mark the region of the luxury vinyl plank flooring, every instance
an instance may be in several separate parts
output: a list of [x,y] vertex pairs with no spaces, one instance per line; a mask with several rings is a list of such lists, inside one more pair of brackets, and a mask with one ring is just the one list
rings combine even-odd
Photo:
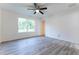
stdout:
[[54,39],[46,37],[34,37],[36,38],[31,38],[27,39],[19,40],[9,42],[1,43],[0,46],[0,55],[79,55],[79,49],[75,48],[75,45],[72,43],[65,41]]

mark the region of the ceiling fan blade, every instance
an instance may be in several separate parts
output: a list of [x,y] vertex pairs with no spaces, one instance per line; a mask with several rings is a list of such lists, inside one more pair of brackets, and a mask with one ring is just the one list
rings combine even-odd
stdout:
[[42,14],[45,14],[41,11],[38,11]]
[[35,9],[26,9],[29,10],[37,10]]
[[48,8],[46,7],[44,8],[40,8],[40,10],[46,10]]
[[36,14],[36,12],[33,13]]
[[34,3],[35,8],[37,8],[37,3]]

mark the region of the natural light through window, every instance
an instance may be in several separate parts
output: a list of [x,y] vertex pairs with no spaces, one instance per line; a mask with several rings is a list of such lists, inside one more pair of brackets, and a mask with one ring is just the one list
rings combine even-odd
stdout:
[[26,32],[35,32],[35,21],[33,20],[31,20],[23,18],[18,18],[18,31],[19,33]]

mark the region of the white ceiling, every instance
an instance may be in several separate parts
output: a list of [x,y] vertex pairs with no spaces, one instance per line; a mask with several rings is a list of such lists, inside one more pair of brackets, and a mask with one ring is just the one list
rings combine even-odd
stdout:
[[1,8],[13,11],[19,13],[29,16],[34,16],[32,17],[36,16],[34,17],[38,16],[37,17],[47,16],[45,17],[50,16],[51,16],[58,13],[64,11],[62,10],[67,10],[75,7],[79,7],[79,4],[75,4],[67,3],[37,3],[41,6],[39,7],[47,7],[47,10],[42,12],[44,12],[44,15],[39,14],[41,13],[37,14],[34,15],[34,13],[33,15],[34,11],[28,10],[26,9],[30,8],[34,8],[34,7],[33,3],[3,3],[1,4],[0,2],[0,8]]

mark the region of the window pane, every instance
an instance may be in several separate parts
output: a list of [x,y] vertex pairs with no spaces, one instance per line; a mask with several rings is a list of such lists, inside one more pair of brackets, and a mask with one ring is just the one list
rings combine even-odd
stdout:
[[27,32],[26,26],[27,28],[27,23],[26,19],[22,18],[19,18],[18,21],[18,32]]
[[35,21],[33,20],[28,20],[28,32],[35,32]]
[[33,20],[27,20],[24,18],[18,18],[18,31],[19,33],[24,32],[35,32],[35,21]]

